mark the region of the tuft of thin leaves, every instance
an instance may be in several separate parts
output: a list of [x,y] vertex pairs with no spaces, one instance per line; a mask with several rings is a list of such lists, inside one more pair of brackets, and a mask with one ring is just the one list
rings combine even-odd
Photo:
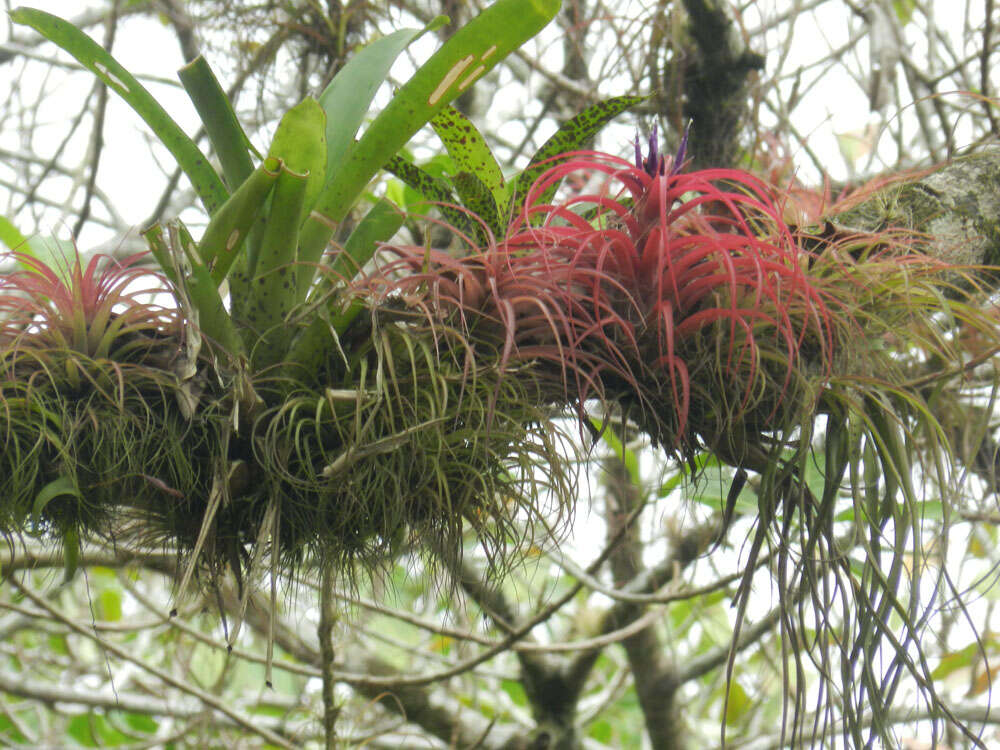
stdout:
[[15,252],[8,255],[23,269],[0,277],[0,343],[7,349],[28,333],[34,341],[47,347],[70,349],[87,357],[126,360],[132,353],[148,348],[151,341],[174,323],[174,313],[141,298],[168,292],[163,279],[139,264],[147,253],[136,254],[120,261],[108,256],[93,255],[84,267],[76,253],[66,269],[55,269],[33,256]]
[[[811,255],[798,246],[768,188],[753,176],[730,169],[683,173],[654,153],[636,166],[606,154],[578,151],[544,172],[527,193],[526,202],[503,236],[458,258],[419,247],[392,248],[398,260],[380,271],[382,277],[405,273],[393,283],[406,299],[422,290],[438,309],[443,303],[457,309],[477,336],[490,332],[502,341],[501,367],[516,362],[533,362],[556,388],[549,397],[576,405],[582,416],[588,398],[613,398],[638,407],[637,417],[657,441],[672,449],[692,446],[700,439],[721,450],[720,441],[737,422],[754,421],[758,430],[774,419],[802,378],[828,375],[840,332],[825,291],[806,271]],[[540,201],[550,188],[572,175],[598,188],[554,203]]]
[[574,485],[564,441],[538,402],[531,372],[501,379],[486,351],[474,352],[460,331],[401,311],[382,307],[352,333],[353,339],[344,343],[350,365],[322,391],[296,389],[258,416],[254,429],[253,461],[261,470],[257,511],[280,497],[281,551],[288,564],[306,548],[349,573],[352,561],[370,569],[409,539],[441,555],[460,555],[463,536],[470,527],[499,568],[530,540],[520,539],[523,521],[530,519],[552,525],[565,518]]

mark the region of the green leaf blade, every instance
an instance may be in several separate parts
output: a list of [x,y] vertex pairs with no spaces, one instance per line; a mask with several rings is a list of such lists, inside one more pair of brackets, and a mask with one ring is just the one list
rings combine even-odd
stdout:
[[[532,157],[528,165],[511,184],[511,201],[516,200],[517,196],[524,197],[533,182],[554,165],[554,159],[562,154],[582,148],[612,119],[628,109],[644,101],[647,97],[634,95],[626,95],[608,99],[590,106],[562,125],[539,149]],[[538,199],[543,203],[550,199],[558,187],[556,183]]]
[[[268,154],[270,158],[281,160],[291,172],[302,175],[306,181],[302,204],[305,210],[309,209],[322,189],[327,161],[327,149],[326,132],[327,116],[317,100],[308,97],[286,112],[279,123]],[[301,223],[301,215],[295,223]]]
[[458,110],[450,105],[438,112],[431,120],[430,124],[445,146],[450,156],[454,159],[460,170],[471,173],[483,183],[493,196],[497,204],[504,199],[506,191],[503,175],[500,167],[482,135],[473,123]]
[[206,228],[199,246],[199,260],[211,269],[213,277],[218,285],[224,280],[240,251],[251,228],[262,212],[267,198],[278,176],[279,162],[269,158],[255,170],[217,211]]
[[326,182],[330,181],[341,164],[344,156],[352,144],[378,89],[388,76],[394,62],[406,47],[426,32],[434,30],[447,22],[447,17],[439,16],[422,29],[402,29],[368,44],[350,59],[325,88],[318,101],[326,114],[327,161],[324,172]]
[[239,122],[228,98],[207,62],[201,55],[178,70],[178,76],[197,111],[220,162],[225,179],[231,191],[235,191],[253,173],[253,164],[250,154],[252,147],[249,140]]

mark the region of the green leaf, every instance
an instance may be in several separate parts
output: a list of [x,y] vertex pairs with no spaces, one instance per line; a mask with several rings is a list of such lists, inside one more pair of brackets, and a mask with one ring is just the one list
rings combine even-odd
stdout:
[[5,217],[0,216],[0,241],[10,250],[15,250],[32,254],[27,238],[20,232],[12,222]]
[[937,667],[931,672],[931,677],[936,680],[942,679],[957,671],[970,666],[981,659],[981,650],[983,646],[979,643],[973,643],[957,651],[948,652],[942,656]]
[[178,71],[179,78],[201,119],[215,152],[219,158],[225,179],[231,191],[237,189],[250,175],[253,169],[250,153],[253,149],[248,138],[239,123],[230,101],[205,59],[200,55]]
[[[388,241],[402,226],[404,219],[403,215],[391,202],[381,199],[373,206],[347,239],[343,249],[334,262],[331,270],[334,279],[355,274],[357,269],[363,266],[374,255],[379,243]],[[344,333],[362,307],[361,301],[356,301],[347,311],[334,318],[333,325],[338,334]]]
[[[390,202],[380,198],[353,230],[340,253],[334,261],[331,269],[320,282],[317,297],[321,297],[329,289],[330,279],[349,274],[353,275],[358,264],[363,265],[371,258],[380,242],[388,241],[403,225],[404,215]],[[360,300],[355,300],[346,310],[334,316],[332,321],[327,321],[322,310],[298,337],[288,356],[288,367],[294,370],[293,376],[301,378],[304,373],[314,377],[320,370],[323,361],[334,344],[333,334],[341,335],[364,307]]]
[[396,176],[406,184],[419,192],[428,200],[440,203],[455,202],[455,197],[448,185],[443,179],[436,177],[420,167],[397,154],[390,159],[384,167],[387,171]]
[[316,272],[315,268],[336,226],[343,220],[378,170],[433,116],[518,47],[536,34],[553,19],[560,6],[560,0],[498,0],[453,35],[400,89],[386,107],[367,129],[358,143],[345,154],[343,168],[337,170],[319,198],[304,228],[300,248],[299,298],[304,300]]
[[70,477],[63,475],[48,483],[40,490],[34,499],[32,513],[37,522],[48,503],[57,497],[64,496],[74,497],[82,501],[83,497],[75,481]]
[[[308,97],[283,115],[267,156],[282,160],[289,170],[307,179],[302,204],[304,211],[308,211],[323,187],[327,157],[326,132],[326,113],[315,99]],[[296,219],[296,225],[301,224],[301,213]]]
[[80,745],[84,747],[96,747],[98,744],[94,737],[90,724],[90,718],[89,714],[79,714],[71,719],[67,726],[67,734]]
[[403,224],[404,216],[390,201],[379,199],[354,229],[346,241],[342,250],[337,256],[332,265],[332,270],[335,277],[352,277],[372,258],[379,243],[388,241],[399,229]]
[[726,704],[725,721],[728,726],[737,725],[753,705],[749,695],[739,682],[734,680],[729,683],[728,697]]
[[149,716],[145,714],[127,712],[123,714],[125,723],[134,731],[146,734],[151,734],[156,732],[159,726],[158,722]]
[[150,93],[102,47],[73,25],[53,15],[30,8],[18,8],[9,14],[15,23],[29,26],[70,54],[124,100],[149,126],[160,141],[171,153],[188,178],[209,214],[214,214],[228,196],[228,192],[217,174],[197,146],[182,130]]
[[387,171],[396,176],[409,187],[417,191],[427,200],[434,203],[449,224],[459,230],[469,235],[474,235],[476,230],[470,217],[464,212],[453,206],[458,201],[447,181],[432,174],[425,168],[412,163],[397,154],[384,167]]
[[271,191],[278,176],[280,164],[276,159],[267,159],[246,179],[212,217],[198,246],[198,260],[209,268],[217,284],[221,284],[230,270],[254,223],[262,213],[267,198]]
[[[511,202],[526,194],[532,183],[557,162],[555,158],[565,153],[583,148],[607,123],[619,114],[645,100],[643,96],[627,95],[608,99],[590,106],[562,125],[539,149],[532,157],[527,167],[512,182]],[[553,184],[541,197],[541,202],[546,202],[556,191],[558,184]]]
[[249,325],[261,337],[252,351],[253,368],[260,370],[279,361],[288,348],[289,338],[281,328],[281,324],[296,303],[294,264],[302,209],[309,184],[308,175],[292,171],[283,165],[276,184],[261,244],[261,253],[254,279],[250,286],[251,298],[245,312]]
[[231,355],[242,355],[244,351],[241,339],[219,293],[218,286],[207,267],[198,261],[198,251],[186,227],[178,220],[168,225],[169,241],[163,243],[162,230],[152,229],[146,233],[147,238],[159,236],[158,242],[150,242],[151,248],[160,247],[153,251],[161,265],[171,269],[167,274],[190,303],[190,309],[184,312],[206,337]]
[[722,466],[721,462],[715,455],[708,452],[704,452],[695,456],[693,469],[687,464],[681,464],[678,470],[664,481],[657,493],[657,498],[665,498],[693,474],[697,474],[708,468],[716,468]]
[[[489,189],[474,173],[462,171],[452,177],[452,182],[462,202],[463,206],[483,221],[495,237],[504,237],[505,229],[500,218],[496,201]],[[482,226],[473,219],[472,222],[477,236],[482,235]]]
[[472,121],[452,106],[448,106],[432,118],[430,123],[460,170],[471,173],[482,182],[492,195],[496,206],[505,200],[506,192],[502,172],[496,160],[481,134]]
[[113,622],[121,620],[122,614],[122,606],[121,593],[115,589],[109,588],[104,588],[97,597],[97,608],[100,619]]
[[515,705],[523,707],[527,705],[527,695],[522,685],[519,681],[510,679],[503,679],[501,682],[501,687]]
[[388,76],[390,70],[397,57],[406,47],[426,32],[436,30],[448,22],[447,16],[438,16],[422,29],[402,29],[370,43],[354,55],[329,83],[318,100],[326,115],[327,160],[324,173],[324,182],[328,182],[333,178],[363,121],[377,90]]
[[905,26],[911,19],[916,8],[916,0],[892,0],[892,6],[895,13],[901,24]]

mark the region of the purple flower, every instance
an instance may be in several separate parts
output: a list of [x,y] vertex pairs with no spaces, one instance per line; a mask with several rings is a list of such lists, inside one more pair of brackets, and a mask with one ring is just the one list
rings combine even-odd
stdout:
[[[634,140],[635,151],[635,160],[636,168],[642,170],[651,177],[666,175],[666,164],[664,156],[658,152],[657,124],[654,123],[648,142],[648,156],[643,158],[638,132]],[[672,158],[670,176],[678,174],[683,167],[686,154],[690,122],[686,126],[677,152]]]

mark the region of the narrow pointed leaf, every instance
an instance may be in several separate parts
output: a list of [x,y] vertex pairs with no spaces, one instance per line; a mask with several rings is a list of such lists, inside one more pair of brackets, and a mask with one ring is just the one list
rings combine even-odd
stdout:
[[384,166],[385,170],[396,176],[407,185],[420,193],[424,198],[433,203],[451,225],[469,234],[475,231],[469,216],[452,205],[458,200],[446,181],[438,178],[397,154]]
[[460,170],[473,174],[483,183],[493,196],[496,203],[502,202],[506,196],[502,171],[480,132],[472,122],[456,108],[449,105],[432,118],[430,123]]
[[[462,205],[482,220],[491,231],[495,237],[503,237],[504,231],[495,198],[487,186],[474,173],[462,171],[452,177],[452,182],[461,199]],[[476,223],[474,227],[477,234],[482,234],[482,226]]]
[[183,223],[177,222],[169,225],[168,261],[174,268],[173,275],[180,279],[184,297],[190,302],[191,310],[187,313],[197,318],[193,323],[197,325],[202,334],[232,356],[242,355],[244,351],[241,339],[219,293],[218,286],[207,266],[198,261],[197,247]]
[[231,191],[236,190],[253,172],[253,163],[250,155],[253,147],[239,123],[230,101],[207,62],[201,55],[178,70],[178,77],[195,107],[222,167],[224,177]]
[[83,496],[76,483],[71,477],[63,475],[53,480],[40,489],[33,501],[32,514],[36,522],[44,511],[49,502],[57,497],[64,496],[74,497],[82,501]]
[[[353,276],[359,268],[370,260],[378,248],[379,243],[386,242],[392,238],[402,225],[405,217],[391,202],[381,199],[372,208],[352,232],[345,243],[343,253],[334,263],[332,269],[335,278]],[[347,311],[334,317],[333,324],[338,334],[344,332],[362,308],[361,301],[356,301]]]
[[[516,200],[516,196],[524,196],[533,182],[539,178],[543,172],[553,165],[553,159],[562,154],[581,149],[613,118],[630,108],[644,101],[647,97],[632,95],[625,95],[608,99],[590,106],[562,125],[539,149],[532,157],[527,167],[511,183],[511,200]],[[540,204],[546,202],[555,192],[558,184],[554,184],[539,200]]]
[[28,26],[69,53],[123,99],[144,120],[164,146],[169,150],[188,178],[209,214],[214,214],[229,195],[221,180],[197,145],[183,131],[149,92],[103,48],[88,36],[71,24],[53,15],[30,8],[19,8],[9,14],[15,23]]
[[426,32],[435,30],[448,22],[447,16],[438,16],[422,29],[402,29],[370,43],[353,55],[327,86],[318,100],[326,115],[327,161],[324,173],[326,183],[333,177],[362,124],[377,90],[386,79],[393,64],[401,52],[410,44]]
[[304,228],[300,250],[299,298],[304,300],[315,274],[314,264],[319,261],[335,228],[346,216],[376,172],[433,116],[518,47],[536,34],[553,19],[560,6],[560,0],[497,0],[450,38],[401,88],[360,139],[345,155],[343,168],[338,169],[320,196]]

